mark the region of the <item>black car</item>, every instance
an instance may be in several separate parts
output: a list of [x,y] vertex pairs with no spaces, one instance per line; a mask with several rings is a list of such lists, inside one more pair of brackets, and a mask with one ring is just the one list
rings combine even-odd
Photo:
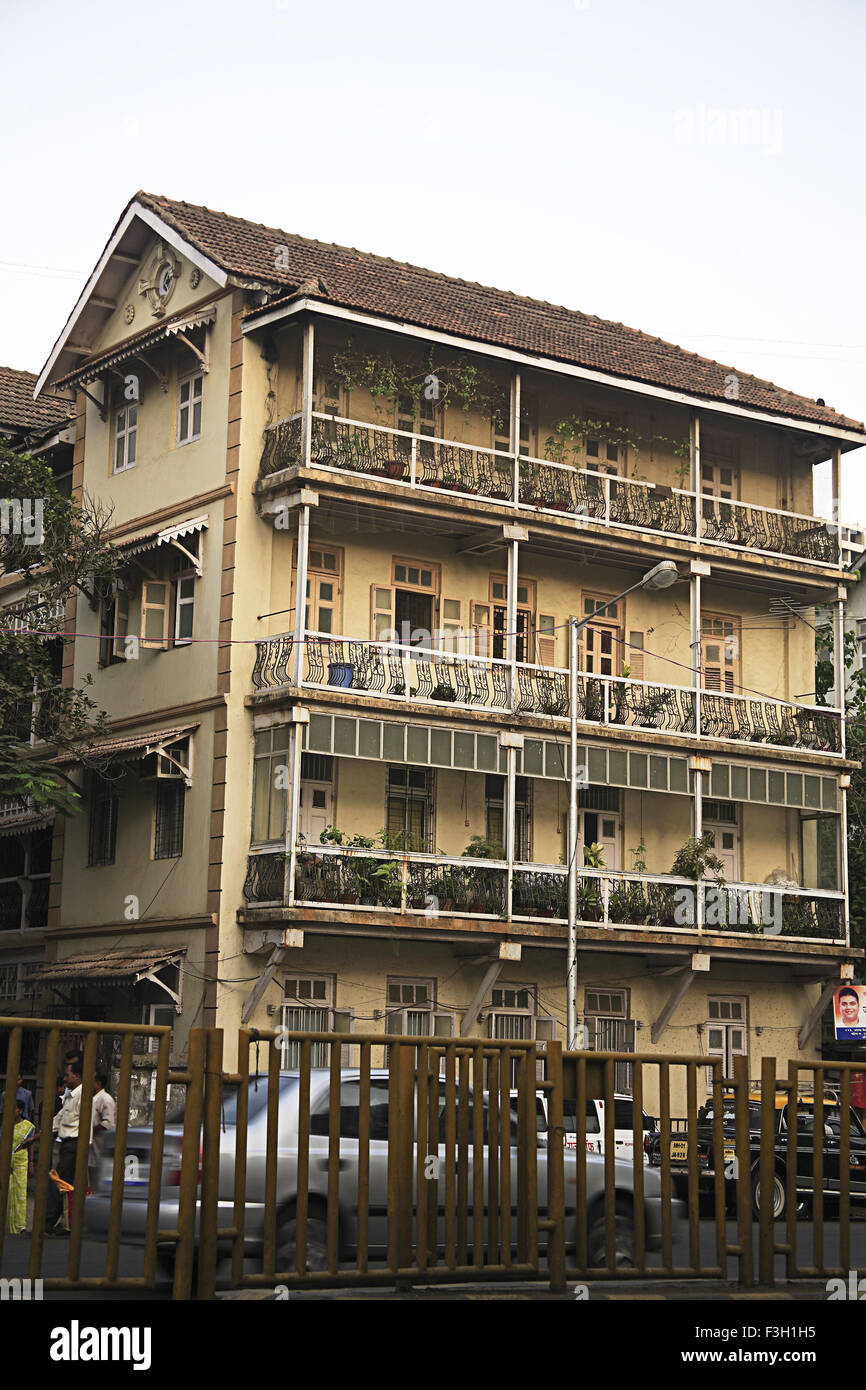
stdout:
[[[673,1187],[678,1196],[688,1198],[689,1177],[688,1168],[689,1147],[694,1141],[697,1151],[699,1193],[712,1193],[715,1185],[716,1159],[713,1107],[711,1103],[698,1111],[698,1122],[693,1135],[685,1126],[670,1131],[670,1161]],[[798,1101],[796,1192],[805,1209],[815,1196],[814,1173],[815,1139],[814,1099],[803,1095]],[[826,1100],[824,1106],[821,1140],[823,1155],[823,1198],[837,1198],[841,1191],[841,1155],[842,1113],[837,1100]],[[778,1093],[774,1107],[774,1154],[773,1219],[782,1219],[787,1203],[788,1128],[787,1096]],[[848,1121],[850,1142],[849,1189],[852,1200],[866,1201],[866,1134],[855,1112],[849,1111]],[[734,1209],[739,1171],[735,1146],[735,1118],[733,1104],[726,1103],[723,1115],[724,1150],[720,1158],[724,1169],[727,1209]],[[748,1172],[754,1215],[759,1214],[761,1106],[759,1097],[751,1096],[749,1104],[750,1155]],[[661,1133],[653,1134],[649,1147],[649,1164],[658,1167],[661,1163]]]

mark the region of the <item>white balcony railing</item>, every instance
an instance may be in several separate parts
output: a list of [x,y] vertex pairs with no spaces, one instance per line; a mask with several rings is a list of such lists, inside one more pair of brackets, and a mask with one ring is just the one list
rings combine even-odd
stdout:
[[[693,539],[702,544],[764,553],[824,567],[839,567],[841,560],[838,526],[820,518],[609,474],[542,459],[421,435],[359,420],[314,412],[311,421],[310,463],[317,468],[384,478],[413,490],[446,492],[505,504],[521,511],[564,513],[609,528],[624,527],[661,535]],[[263,478],[301,463],[302,419],[300,411],[267,428],[259,472]]]
[[[293,897],[294,907],[344,908],[364,913],[388,911],[423,920],[453,915],[520,922],[538,918],[554,923],[567,922],[567,870],[561,866],[519,863],[388,850],[300,844],[298,848]],[[845,943],[844,893],[746,883],[717,885],[673,876],[587,868],[580,871],[578,882],[578,920],[583,926],[707,933]],[[250,852],[244,894],[250,906],[283,906],[285,851],[266,847]]]
[[[444,650],[307,632],[304,639],[302,686],[307,688],[360,693],[370,697],[446,707],[549,717],[562,723],[569,719],[571,678],[565,669],[505,660]],[[696,737],[841,755],[841,718],[836,710],[720,691],[701,691],[699,702],[694,688],[614,677],[599,677],[582,671],[577,678],[577,711],[580,722],[658,732],[693,741]],[[257,690],[292,685],[294,640],[286,633],[259,642],[252,680]]]

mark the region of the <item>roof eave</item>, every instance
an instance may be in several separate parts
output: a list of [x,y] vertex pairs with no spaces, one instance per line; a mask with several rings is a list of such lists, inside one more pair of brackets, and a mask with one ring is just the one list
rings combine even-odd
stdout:
[[65,347],[88,305],[90,299],[98,290],[112,258],[118,251],[136,220],[143,223],[211,278],[222,289],[235,279],[150,208],[134,198],[124,213],[79,297],[39,376],[34,389],[34,399],[38,398],[45,386],[62,373],[57,369]]
[[268,310],[267,306],[246,316],[241,327],[244,334],[307,311],[314,311],[327,316],[348,320],[364,326],[434,341],[453,348],[499,358],[514,364],[552,371],[609,387],[629,390],[635,393],[698,409],[812,434],[847,445],[848,449],[866,446],[866,430],[859,432],[840,426],[708,397],[650,383],[637,378],[614,375],[555,358],[532,354],[493,343],[428,328],[405,320],[362,312],[311,296],[304,296]]

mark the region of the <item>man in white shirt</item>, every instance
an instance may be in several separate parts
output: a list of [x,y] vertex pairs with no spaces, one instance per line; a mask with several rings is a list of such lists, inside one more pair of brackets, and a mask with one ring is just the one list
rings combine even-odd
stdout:
[[93,1136],[89,1158],[90,1183],[92,1187],[96,1185],[101,1144],[101,1137],[104,1133],[116,1130],[116,1102],[107,1091],[107,1076],[103,1073],[96,1073],[94,1079],[94,1093],[92,1106]]
[[[67,1062],[65,1077],[68,1093],[62,1107],[54,1117],[52,1126],[59,1143],[59,1156],[56,1170],[59,1178],[73,1185],[79,1129],[82,1087],[81,1064],[77,1057]],[[52,1179],[50,1183],[46,1204],[45,1235],[67,1235],[66,1230],[54,1230],[63,1209],[64,1197]],[[90,1127],[89,1140],[92,1134],[92,1117]]]

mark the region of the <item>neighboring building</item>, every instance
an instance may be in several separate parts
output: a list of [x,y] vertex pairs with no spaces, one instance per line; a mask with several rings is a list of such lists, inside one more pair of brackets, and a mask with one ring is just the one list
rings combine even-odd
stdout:
[[851,526],[842,526],[840,538],[842,567],[846,569],[852,568],[858,558],[862,556],[866,542],[866,527],[862,524]]
[[[95,673],[94,696],[113,721],[104,756],[122,776],[86,784],[86,812],[54,833],[63,864],[62,901],[51,909],[48,984],[68,1017],[173,1020],[178,1053],[192,1024],[304,1027],[549,1039],[564,1036],[569,713],[568,620],[585,617],[578,678],[581,848],[605,866],[580,877],[579,1013],[596,1044],[675,1054],[747,1055],[754,1076],[764,1055],[807,1061],[817,1055],[820,989],[851,961],[841,861],[845,834],[844,731],[839,715],[800,703],[814,685],[814,634],[797,610],[845,597],[836,537],[812,512],[812,468],[832,457],[837,495],[841,454],[866,440],[864,426],[813,402],[614,323],[142,193],[125,210],[40,377],[38,399],[55,387],[77,389],[74,487],[110,501],[126,572],[96,613],[79,600],[65,678]],[[740,886],[741,921],[691,923],[675,910],[671,863],[696,827],[713,830],[728,882]],[[662,559],[678,563],[680,583],[602,607]],[[389,847],[349,849],[327,827]],[[396,394],[375,363],[389,357],[400,366]],[[761,899],[766,881],[787,885],[784,896]]]
[[[0,803],[0,1013],[31,1013],[35,1007],[36,992],[27,975],[43,962],[49,900],[53,814],[36,811],[24,798],[10,798]],[[34,402],[35,373],[0,366],[0,440],[13,451],[42,457],[52,467],[58,486],[69,496],[71,492],[74,431],[72,399],[55,398],[47,393]],[[12,574],[0,576],[0,602],[7,624],[15,625],[15,607],[26,592],[19,577]],[[25,1039],[22,1067],[29,1080],[35,1076],[36,1050],[30,1038]],[[17,733],[35,743],[29,702]],[[58,681],[60,677],[60,643],[55,643]]]

